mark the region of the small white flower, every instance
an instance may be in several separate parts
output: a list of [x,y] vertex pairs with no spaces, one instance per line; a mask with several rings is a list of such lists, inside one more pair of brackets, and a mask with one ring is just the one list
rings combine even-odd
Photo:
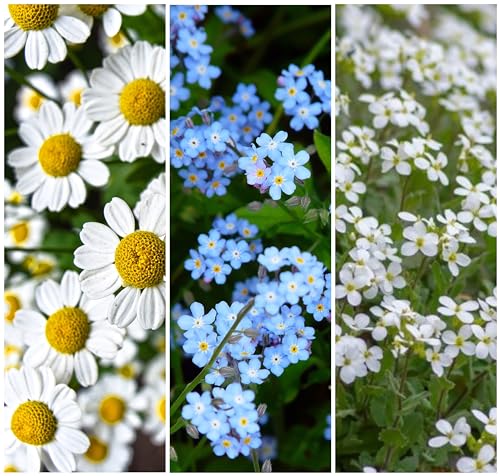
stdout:
[[408,161],[409,158],[404,149],[402,145],[398,145],[396,153],[393,149],[384,146],[381,150],[382,166],[382,172],[386,173],[394,167],[399,175],[407,176],[411,174],[411,166]]
[[497,411],[496,406],[490,409],[488,416],[487,416],[482,412],[473,408],[472,411],[473,415],[481,422],[485,425],[485,430],[489,433],[496,436],[497,432],[496,422],[497,420]]
[[427,232],[426,226],[421,222],[417,222],[412,226],[408,227],[403,230],[403,235],[408,241],[403,244],[401,248],[401,253],[405,256],[413,256],[419,251],[428,256],[435,256],[438,252],[438,246],[439,238],[437,234],[432,232],[431,233]]
[[452,428],[451,424],[446,420],[442,419],[436,422],[436,429],[445,436],[439,436],[431,438],[428,442],[429,447],[438,448],[450,444],[455,447],[459,447],[465,444],[467,436],[470,432],[470,427],[467,423],[465,417],[460,417]]
[[479,341],[476,346],[475,355],[480,359],[485,359],[489,356],[494,360],[496,360],[496,339],[497,335],[496,322],[488,322],[484,329],[480,326],[475,324],[471,325],[472,332]]
[[426,171],[428,179],[433,182],[440,181],[442,185],[446,186],[450,183],[446,174],[441,170],[447,166],[448,161],[445,155],[441,152],[436,156],[438,157],[434,157],[427,153],[426,158],[422,157],[415,158],[415,165],[419,168]]
[[489,464],[495,457],[495,452],[494,448],[490,445],[485,445],[480,449],[476,458],[466,457],[460,458],[457,462],[457,467],[458,471],[466,473],[481,472],[487,472],[496,473],[495,465]]
[[441,353],[439,351],[441,346],[433,346],[433,349],[426,349],[426,360],[431,363],[432,370],[438,377],[442,376],[444,372],[444,368],[448,367],[453,363],[453,359],[450,355],[445,352]]
[[339,273],[340,280],[342,284],[336,285],[335,292],[336,299],[341,299],[347,296],[347,299],[350,305],[357,306],[361,303],[361,295],[358,290],[364,287],[369,282],[369,278],[365,273],[361,274],[355,271],[354,273],[345,266]]
[[439,301],[442,306],[438,308],[438,312],[443,315],[448,317],[455,316],[462,322],[466,324],[470,324],[474,321],[474,317],[470,311],[476,311],[479,307],[478,302],[471,300],[465,302],[461,304],[457,304],[454,300],[447,296],[440,296]]
[[470,325],[464,325],[459,330],[458,334],[450,330],[443,331],[442,339],[444,343],[448,344],[445,351],[454,358],[461,352],[465,355],[469,356],[474,355],[476,346],[473,342],[467,341],[472,335],[472,331]]

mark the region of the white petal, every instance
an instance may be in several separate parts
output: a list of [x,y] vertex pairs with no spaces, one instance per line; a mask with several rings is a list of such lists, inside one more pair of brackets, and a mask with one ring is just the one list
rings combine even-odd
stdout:
[[76,307],[80,299],[81,295],[81,291],[79,277],[78,273],[74,271],[66,271],[63,276],[60,287],[62,296],[62,300],[65,306]]
[[451,425],[448,421],[441,419],[435,425],[438,430],[439,431],[443,434],[447,434],[452,432],[453,430]]
[[136,318],[138,309],[138,304],[141,293],[139,289],[132,287],[126,287],[116,296],[109,313],[109,320],[111,324],[114,324],[121,328],[123,328],[127,326]]
[[83,349],[75,354],[75,374],[77,379],[82,386],[86,387],[95,384],[97,380],[98,376],[98,369],[96,361],[92,354],[86,349]]
[[90,444],[88,437],[81,431],[72,428],[62,427],[57,430],[55,437],[58,442],[71,453],[81,454],[86,452]]
[[45,37],[41,31],[32,30],[28,32],[25,48],[25,60],[29,68],[39,70],[44,68],[47,62],[49,52],[49,48]]
[[4,52],[5,58],[10,58],[18,54],[22,49],[25,45],[27,38],[27,34],[28,33],[16,26],[4,32]]
[[51,211],[57,212],[61,210],[65,207],[69,200],[71,191],[70,187],[70,183],[67,177],[58,177],[54,178],[47,178],[48,185],[52,184],[52,195],[50,198],[48,208]]
[[41,468],[41,448],[36,446],[30,445],[23,445],[26,449],[26,458],[27,466],[26,471],[32,473],[39,473]]
[[104,123],[99,124],[94,134],[95,140],[100,142],[104,144],[115,144],[119,142],[126,133],[128,131],[129,125],[120,113],[118,116],[111,120]]
[[13,150],[9,153],[8,160],[9,165],[16,168],[29,166],[37,162],[38,156],[36,149],[29,147],[24,147]]
[[109,168],[103,163],[97,160],[84,160],[79,163],[78,171],[79,175],[88,183],[96,187],[101,187],[107,184],[110,176]]
[[44,137],[40,129],[37,124],[30,122],[23,122],[20,126],[19,131],[19,135],[24,142],[28,145],[35,148],[37,151],[44,141]]
[[109,8],[103,16],[102,19],[105,32],[108,37],[112,37],[118,34],[120,30],[122,22],[121,14],[117,10],[113,8]]
[[35,293],[36,299],[37,304],[40,310],[48,316],[55,312],[63,307],[63,303],[61,295],[60,285],[51,279],[45,281],[37,288]]
[[107,222],[112,229],[120,236],[124,237],[134,231],[135,227],[135,222],[133,214],[126,202],[120,198],[114,197],[111,201],[104,206],[104,215]]
[[166,198],[160,194],[155,193],[148,196],[144,201],[139,212],[139,230],[151,231],[159,236],[165,236],[166,232]]
[[70,189],[70,193],[69,202],[70,207],[75,208],[79,207],[85,201],[86,197],[86,189],[82,178],[75,173],[71,173],[68,178],[68,181]]
[[83,228],[80,234],[80,238],[84,244],[95,250],[105,251],[107,252],[114,253],[120,241],[117,235],[107,226],[103,224],[95,222],[88,222],[83,225]]
[[447,444],[449,439],[443,436],[436,436],[438,437],[431,438],[428,443],[429,446],[434,448],[438,448],[443,446]]
[[121,285],[121,279],[114,265],[112,264],[96,270],[85,270],[81,273],[80,278],[82,291],[91,299],[98,299],[113,294]]
[[65,472],[67,473],[75,471],[76,467],[76,464],[74,456],[71,452],[61,446],[59,442],[52,442],[44,446],[44,448],[47,452],[53,463],[59,472]]
[[90,35],[90,30],[88,26],[82,21],[74,17],[70,16],[66,16],[60,15],[54,23],[54,27],[60,35],[71,43],[84,43]]
[[99,252],[89,246],[85,245],[80,247],[75,250],[74,255],[74,264],[78,267],[82,269],[89,270],[94,270],[101,269],[113,263],[115,259],[114,253],[107,251]]
[[57,63],[63,61],[66,57],[67,52],[67,48],[65,43],[61,36],[52,28],[48,28],[43,31],[49,47],[49,54],[48,58],[49,62],[53,63]]
[[165,301],[160,291],[157,287],[153,287],[149,288],[145,288],[141,293],[138,305],[138,315],[137,315],[139,322],[144,329],[158,329],[163,323],[165,319]]

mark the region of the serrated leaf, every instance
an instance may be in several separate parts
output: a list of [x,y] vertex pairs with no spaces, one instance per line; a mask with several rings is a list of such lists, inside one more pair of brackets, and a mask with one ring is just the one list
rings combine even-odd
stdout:
[[315,130],[313,135],[314,139],[314,143],[319,157],[330,175],[331,171],[331,137],[327,136],[323,134],[317,130]]

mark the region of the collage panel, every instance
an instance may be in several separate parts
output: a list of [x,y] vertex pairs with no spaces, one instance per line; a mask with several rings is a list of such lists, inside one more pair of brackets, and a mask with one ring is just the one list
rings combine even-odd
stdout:
[[171,307],[170,332],[170,472],[330,472],[332,455],[330,427],[331,403],[331,129],[331,6],[197,6],[175,5],[170,8],[170,284]]
[[336,472],[399,472],[406,473],[455,472],[496,472],[496,335],[497,225],[496,218],[497,16],[496,5],[371,5],[336,5],[335,97],[336,101],[335,197],[336,233],[336,337],[335,352],[336,380],[335,443]]
[[166,439],[166,341],[165,336],[166,298],[166,126],[167,53],[165,46],[165,7],[160,5],[122,5],[12,4],[4,6],[4,271],[4,413],[3,448],[4,472],[164,472]]

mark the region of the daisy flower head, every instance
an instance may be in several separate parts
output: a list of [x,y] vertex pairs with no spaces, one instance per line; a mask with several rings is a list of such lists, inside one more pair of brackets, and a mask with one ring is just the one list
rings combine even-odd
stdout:
[[90,79],[90,87],[83,92],[83,105],[88,116],[93,120],[100,123],[96,130],[96,135],[108,145],[117,145],[120,159],[126,162],[132,162],[138,158],[151,155],[159,163],[165,162],[166,135],[167,125],[165,115],[165,102],[167,86],[166,69],[167,71],[166,52],[164,48],[139,40],[133,45],[125,46],[116,53],[105,58],[103,62],[103,67],[93,70]]
[[[47,99],[39,94],[39,92],[27,86],[23,86],[19,88],[16,96],[17,98],[17,104],[14,110],[14,116],[17,121],[20,122],[24,121],[33,116],[38,112],[41,106]],[[58,92],[53,80],[49,75],[42,73],[35,73],[26,77],[30,83],[42,93],[51,98],[56,99],[58,96]]]
[[77,466],[77,471],[82,472],[120,472],[125,471],[132,457],[132,450],[129,445],[121,441],[115,439],[111,439],[107,441],[100,438],[89,430],[87,434],[90,441],[90,445],[86,452],[78,457],[76,462]]
[[17,181],[16,188],[20,194],[32,194],[31,207],[37,211],[48,210],[59,211],[68,205],[72,208],[78,208],[85,200],[87,195],[84,182],[97,187],[103,187],[109,180],[109,169],[99,160],[111,156],[112,147],[104,145],[90,131],[92,123],[87,117],[84,110],[71,103],[66,103],[62,109],[53,102],[45,102],[41,107],[38,115],[27,121],[22,123],[19,129],[19,135],[26,145],[11,152],[8,157],[8,162],[15,170]]
[[5,378],[5,402],[4,413],[5,421],[4,434],[5,450],[8,455],[25,447],[28,472],[39,472],[42,461],[48,469],[63,472],[71,472],[76,469],[75,454],[83,454],[89,448],[89,439],[80,429],[82,415],[76,400],[76,392],[63,383],[56,384],[56,378],[49,367],[36,368],[24,367],[20,370],[14,369],[7,371]]
[[43,282],[35,291],[35,300],[39,311],[21,309],[16,313],[15,326],[21,330],[28,348],[23,359],[25,364],[35,368],[45,365],[51,368],[58,382],[68,383],[73,373],[80,384],[84,386],[94,385],[98,377],[98,368],[94,355],[109,359],[114,357],[123,343],[124,331],[110,324],[106,319],[106,312],[113,300],[109,297],[93,301],[82,295],[78,275],[75,271],[65,271],[60,284],[50,279]]
[[84,89],[88,87],[87,80],[84,75],[80,70],[74,70],[66,76],[66,77],[63,81],[59,83],[59,87],[60,95],[65,102],[69,102],[73,103],[77,106],[81,106],[81,95]]
[[137,411],[142,409],[143,399],[137,396],[137,383],[132,379],[126,379],[120,376],[107,374],[93,386],[79,394],[79,403],[83,413],[82,424],[85,429],[91,429],[93,433],[99,440],[104,442],[115,441],[125,443],[131,443],[134,439],[136,430],[142,423]]
[[123,328],[128,326],[137,318],[143,329],[158,329],[164,321],[166,312],[164,279],[165,275],[165,235],[166,231],[165,200],[161,194],[152,194],[145,199],[139,213],[137,230],[133,213],[125,201],[117,197],[113,198],[104,208],[104,215],[107,225],[94,222],[85,223],[79,236],[84,244],[75,251],[75,265],[83,270],[80,276],[82,292],[91,299],[98,299],[113,295],[113,301],[108,311],[108,318],[111,323]]
[[108,37],[113,37],[119,33],[122,25],[122,15],[133,16],[138,16],[143,14],[146,9],[146,5],[111,4],[79,4],[77,8],[91,29],[95,18],[100,18],[102,21],[104,31]]
[[9,4],[8,9],[9,15],[5,22],[4,39],[4,53],[6,58],[15,57],[24,47],[24,52],[26,63],[30,69],[43,69],[48,62],[53,63],[61,62],[66,58],[67,50],[66,42],[74,44],[84,43],[90,35],[90,30],[87,24],[75,15],[74,7],[67,5],[41,4]]

